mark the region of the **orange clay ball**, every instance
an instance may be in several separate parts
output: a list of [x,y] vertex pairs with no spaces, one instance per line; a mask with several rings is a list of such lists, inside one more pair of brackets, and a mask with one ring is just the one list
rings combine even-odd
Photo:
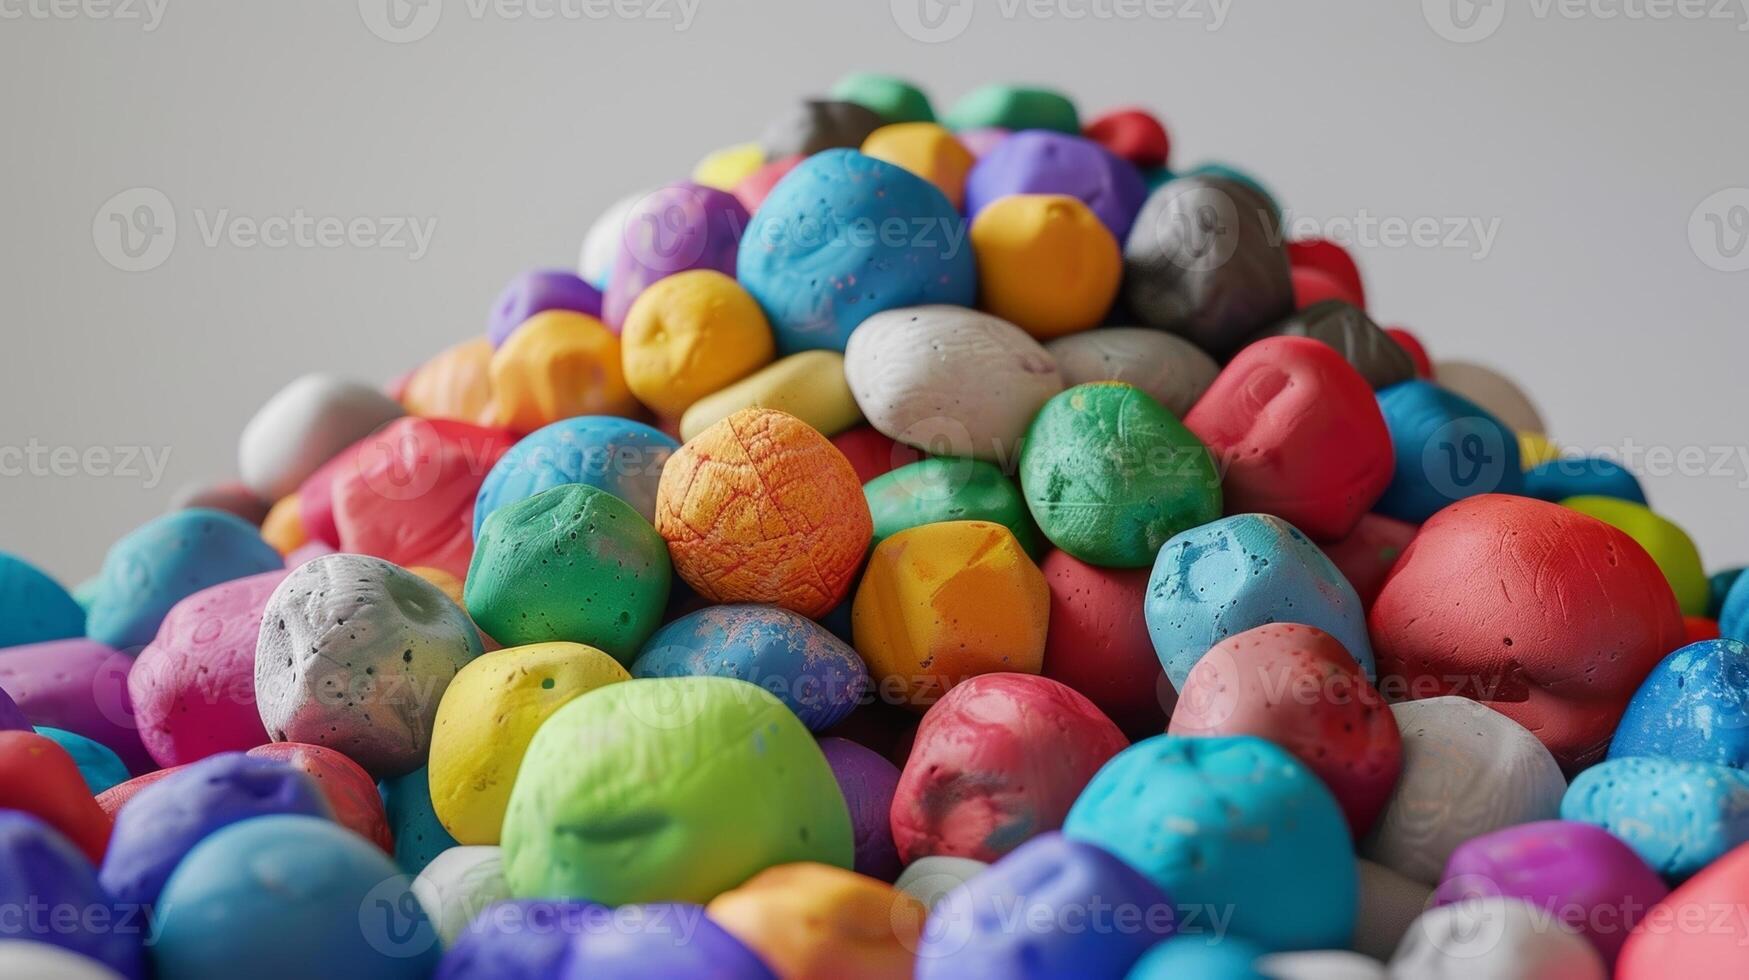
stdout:
[[1000,198],[980,211],[970,227],[970,239],[979,264],[979,308],[1014,323],[1037,339],[1051,339],[1099,325],[1113,303],[1122,278],[1122,253],[1117,240],[1090,208],[1079,200],[1065,195],[1018,194]]
[[883,126],[868,136],[860,149],[863,154],[896,165],[933,184],[947,197],[956,210],[963,205],[965,181],[976,160],[969,150],[945,127],[930,122],[909,122]]
[[1007,527],[988,521],[958,521],[923,525],[891,535],[875,549],[856,594],[852,611],[854,646],[866,662],[882,700],[901,699],[915,711],[925,710],[955,685],[975,675],[996,672],[1036,674],[1041,672],[1050,597],[1045,578]]
[[774,604],[817,619],[844,599],[872,538],[872,519],[856,473],[844,455],[813,427],[789,414],[749,407],[710,426],[682,446],[665,464],[658,487],[655,526],[668,545],[675,570],[698,594],[713,603],[750,602]]
[[877,879],[820,863],[797,863],[770,867],[738,887],[716,897],[706,908],[707,916],[753,951],[783,980],[899,980],[910,977],[927,910],[918,900]]
[[490,360],[490,378],[497,425],[525,433],[562,419],[585,415],[632,415],[638,407],[627,387],[622,369],[620,341],[599,319],[576,311],[548,310],[529,318],[506,339]]
[[731,385],[769,363],[776,354],[772,331],[757,301],[731,277],[713,269],[696,269],[670,275],[646,287],[632,304],[621,330],[622,360],[626,385],[639,400],[662,416],[679,417],[698,400]]
[[495,414],[489,370],[495,349],[487,338],[481,337],[444,350],[416,369],[407,380],[400,396],[401,403],[410,415],[430,419],[443,419],[490,425]]
[[283,556],[288,556],[309,541],[309,536],[302,522],[299,496],[294,493],[282,498],[273,505],[264,519],[260,531],[261,537]]

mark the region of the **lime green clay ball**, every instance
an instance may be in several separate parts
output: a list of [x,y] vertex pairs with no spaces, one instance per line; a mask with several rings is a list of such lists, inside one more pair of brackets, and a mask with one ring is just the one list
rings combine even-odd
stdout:
[[912,83],[894,76],[868,72],[854,72],[843,77],[831,89],[830,94],[833,99],[856,103],[876,113],[887,124],[935,121],[935,115],[927,95]]
[[1638,503],[1604,496],[1579,496],[1563,500],[1561,505],[1595,518],[1622,531],[1644,548],[1666,577],[1677,599],[1682,615],[1705,616],[1710,594],[1709,582],[1696,546],[1686,532],[1673,522]]
[[1217,472],[1208,449],[1161,404],[1132,385],[1106,382],[1077,385],[1055,396],[1043,406],[1030,427],[1021,456],[1020,476],[1024,497],[1039,528],[1053,544],[1084,562],[1102,567],[1138,568],[1151,566],[1161,546],[1174,535],[1222,516],[1222,496]]
[[502,831],[504,866],[510,888],[517,897],[580,898],[611,905],[666,901],[705,903],[770,866],[813,861],[850,869],[855,854],[850,816],[829,764],[806,728],[780,700],[756,685],[719,676],[629,680],[583,694],[559,709],[537,731],[524,756],[511,796]]
[[492,512],[481,527],[464,588],[464,604],[479,628],[505,646],[562,641],[592,645],[628,665],[661,621],[673,575],[666,543],[647,520],[622,499],[592,486],[567,483]]
[[1074,104],[1062,94],[1051,90],[993,83],[977,89],[963,97],[946,113],[945,126],[957,132],[993,127],[1011,130],[1042,129],[1080,135],[1080,124]]
[[899,468],[868,482],[863,489],[874,521],[874,546],[895,533],[922,525],[953,521],[986,521],[1007,526],[1030,556],[1037,558],[1045,548],[1017,486],[996,466],[986,461],[949,457],[933,457]]

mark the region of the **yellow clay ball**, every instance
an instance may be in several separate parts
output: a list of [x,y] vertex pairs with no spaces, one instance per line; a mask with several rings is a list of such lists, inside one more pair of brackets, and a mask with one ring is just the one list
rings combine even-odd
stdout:
[[1080,200],[1064,195],[1013,195],[999,199],[978,213],[969,234],[977,259],[980,287],[979,308],[1010,321],[1038,339],[1054,338],[1097,326],[1110,308],[1122,279],[1122,256],[1119,244],[1097,216]]
[[585,415],[631,415],[637,407],[624,380],[619,340],[605,324],[589,315],[572,311],[548,310],[531,317],[513,331],[492,357],[490,368],[492,397],[496,407],[495,424],[526,433],[561,419]]
[[[580,695],[631,678],[624,667],[600,649],[577,643],[551,642],[507,648],[478,657],[457,673],[443,692],[432,731],[428,775],[432,806],[441,824],[463,845],[497,845],[506,807],[526,749],[540,725],[558,709]],[[579,747],[579,751],[599,751],[605,747]]]
[[825,864],[799,863],[774,866],[711,901],[706,910],[709,918],[738,939],[783,978],[834,978],[838,980],[892,980],[911,977],[927,911],[917,899],[879,880]]
[[923,711],[956,684],[976,675],[995,672],[1040,673],[1048,621],[1049,591],[1043,575],[1008,528],[990,521],[957,521],[922,525],[887,537],[874,551],[851,607],[854,642],[883,698],[898,696],[913,710]]
[[1559,458],[1559,448],[1552,441],[1542,434],[1533,432],[1520,432],[1518,436],[1520,452],[1521,466],[1526,471]]
[[773,409],[794,416],[828,437],[858,425],[863,419],[845,376],[843,355],[834,351],[814,350],[795,354],[777,361],[734,384],[696,401],[682,416],[679,428],[682,441],[689,441],[715,423],[747,408]]
[[690,178],[695,183],[720,190],[731,191],[765,162],[765,151],[759,143],[751,142],[732,146],[709,153],[696,164]]
[[715,270],[701,269],[670,275],[647,287],[631,306],[621,330],[622,362],[626,384],[635,397],[661,415],[677,419],[699,399],[723,389],[771,362],[775,352],[772,331],[758,303],[734,279]]
[[260,532],[263,539],[282,555],[289,555],[308,542],[309,538],[301,518],[301,502],[298,494],[294,493],[278,500],[270,509],[263,521]]
[[962,207],[967,176],[976,160],[969,150],[946,128],[934,123],[910,122],[884,126],[874,131],[860,148],[863,154],[898,166],[930,182],[943,192],[956,209]]

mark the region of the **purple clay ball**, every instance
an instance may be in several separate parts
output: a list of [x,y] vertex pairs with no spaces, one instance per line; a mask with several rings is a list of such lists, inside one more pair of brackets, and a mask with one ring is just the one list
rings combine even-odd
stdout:
[[1434,897],[1435,905],[1445,905],[1471,898],[1496,896],[1520,899],[1571,924],[1595,946],[1607,964],[1613,965],[1630,931],[1645,913],[1669,892],[1664,882],[1626,843],[1596,825],[1570,821],[1552,820],[1513,826],[1474,838],[1457,848],[1449,858]]
[[1098,846],[1070,839],[1055,831],[1036,836],[942,897],[930,913],[931,924],[918,951],[916,980],[1040,980],[1071,976],[1123,976],[1146,951],[1175,932],[1176,912],[1165,892],[1119,858]]
[[1082,137],[1041,130],[1025,130],[1004,139],[978,160],[968,175],[965,192],[965,212],[972,217],[999,198],[1017,194],[1061,194],[1078,198],[1093,211],[1122,247],[1149,191],[1140,171],[1095,142]]
[[99,875],[103,888],[118,901],[144,907],[155,903],[176,866],[198,843],[224,827],[258,816],[291,814],[333,819],[333,812],[313,778],[282,762],[231,752],[208,757],[180,768],[140,790],[120,808]]
[[534,270],[517,275],[502,291],[492,307],[486,333],[494,348],[501,346],[524,321],[539,313],[552,310],[570,311],[601,317],[603,297],[597,289],[571,272],[560,270]]
[[0,649],[0,685],[29,724],[61,729],[89,738],[113,750],[134,776],[158,769],[141,742],[128,688],[128,677],[135,659],[96,640],[68,639]]
[[0,940],[28,940],[53,945],[100,962],[129,980],[143,978],[146,972],[143,944],[151,924],[141,908],[116,901],[105,894],[88,860],[66,838],[34,817],[17,811],[0,811],[0,906],[13,914],[0,918]]
[[680,903],[628,905],[613,909],[582,901],[515,900],[490,905],[469,925],[446,954],[434,980],[682,980],[705,975],[720,980],[774,980],[771,970],[738,940],[705,917],[704,907]]
[[0,689],[0,731],[10,730],[31,731],[34,729],[22,711],[4,689]]
[[749,212],[732,193],[688,182],[667,185],[638,201],[626,216],[611,277],[602,301],[603,320],[617,333],[635,299],[652,283],[675,273],[697,269],[712,269],[734,278],[741,237],[749,223]]
[[892,835],[890,814],[892,803],[900,778],[900,770],[884,756],[853,741],[836,737],[825,737],[818,743],[831,768],[850,811],[855,843],[854,871],[887,882],[893,882],[903,868]]

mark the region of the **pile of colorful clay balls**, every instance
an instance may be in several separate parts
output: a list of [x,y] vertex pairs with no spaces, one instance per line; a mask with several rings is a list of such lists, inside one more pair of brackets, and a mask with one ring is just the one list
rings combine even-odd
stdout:
[[1149,111],[1124,108],[1087,121],[1056,91],[996,84],[968,94],[939,120],[921,90],[890,76],[858,74],[782,112],[759,141],[708,155],[685,180],[625,197],[586,233],[579,269],[519,275],[488,310],[485,330],[384,387],[322,373],[293,379],[242,426],[236,479],[201,489],[113,544],[97,577],[69,592],[22,558],[0,554],[0,970],[8,978],[1047,978],[1704,978],[1749,976],[1749,630],[1749,579],[1704,572],[1694,545],[1619,464],[1559,450],[1527,397],[1488,367],[1431,360],[1412,334],[1374,322],[1355,262],[1337,242],[1283,239],[1281,210],[1261,183],[1225,165],[1172,169],[1167,131]]

